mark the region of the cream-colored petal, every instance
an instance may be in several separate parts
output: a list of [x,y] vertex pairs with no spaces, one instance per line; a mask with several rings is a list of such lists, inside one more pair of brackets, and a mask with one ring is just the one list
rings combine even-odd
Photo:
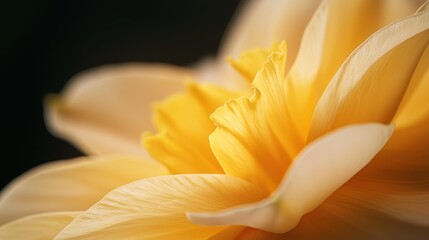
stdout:
[[227,101],[235,97],[239,96],[239,94],[210,84],[201,84],[188,82],[186,91],[172,96],[166,100],[156,105],[154,113],[154,119],[155,125],[159,133],[156,134],[146,133],[143,138],[143,143],[146,148],[153,158],[165,164],[173,174],[184,173],[223,173],[223,170],[215,158],[210,148],[208,136],[216,129],[209,117],[212,112]]
[[28,216],[0,226],[0,239],[3,240],[51,240],[81,212],[53,212],[47,213],[39,214]]
[[71,141],[82,150],[90,154],[112,154],[123,153],[147,156],[146,152],[140,147],[140,134],[144,131],[153,129],[151,122],[151,104],[183,89],[184,80],[192,73],[182,68],[158,64],[121,64],[116,65],[109,65],[84,72],[76,76],[59,96],[47,98],[46,111],[46,122],[51,132],[58,136]]
[[65,239],[96,239],[100,238],[117,239],[197,239],[205,239],[225,229],[225,227],[204,227],[192,224],[186,219],[185,211],[205,211],[216,210],[256,201],[266,196],[254,185],[240,179],[225,175],[209,175],[197,174],[195,175],[181,175],[157,177],[130,183],[111,192],[99,202],[78,217],[57,236],[56,240]]
[[[240,10],[233,20],[222,44],[220,57],[224,57],[228,56],[237,57],[245,50],[257,47],[267,48],[271,46],[274,41],[286,40],[290,48],[298,49],[302,34],[306,26],[312,15],[321,1],[319,0],[302,1],[296,0],[277,0],[275,1],[249,1],[240,6]],[[297,52],[291,54],[292,61]]]
[[296,61],[291,69],[288,79],[290,85],[288,93],[288,101],[294,121],[300,131],[301,136],[306,137],[311,121],[314,109],[319,99],[330,81],[341,65],[353,50],[357,47],[367,38],[373,33],[387,24],[393,21],[408,15],[413,14],[417,7],[412,1],[396,1],[384,0],[380,1],[370,0],[352,0],[348,1],[336,0],[323,2],[305,30],[302,42]]
[[[240,11],[234,19],[230,26],[226,36],[223,40],[218,57],[219,71],[225,74],[222,78],[228,81],[233,81],[241,78],[223,61],[228,55],[236,59],[242,51],[259,47],[262,48],[268,48],[272,45],[274,41],[279,41],[285,40],[289,47],[289,59],[292,59],[286,64],[286,69],[289,69],[294,60],[299,48],[301,37],[306,25],[320,2],[320,0],[311,0],[307,1],[295,0],[274,0],[270,1],[249,1],[240,6]],[[245,80],[237,81],[239,86],[248,87]]]
[[348,124],[374,121],[379,122],[390,123],[403,96],[416,66],[426,47],[429,40],[429,32],[424,30],[429,29],[429,12],[425,11],[396,22],[386,27],[374,34],[349,57],[336,74],[320,99],[314,112],[308,140],[314,139],[328,131]]
[[384,145],[391,135],[393,128],[388,126],[377,124],[367,124],[347,127],[334,132],[316,141],[304,149],[293,162],[277,190],[268,198],[260,202],[212,213],[189,213],[188,216],[193,223],[205,225],[242,225],[256,228],[275,233],[284,233],[295,227],[303,215],[313,210],[317,207],[336,190],[366,165]]
[[37,213],[53,211],[72,211],[85,210],[102,198],[105,194],[118,187],[133,181],[149,177],[168,174],[167,168],[158,163],[144,160],[139,157],[133,156],[100,156],[96,157],[84,157],[72,160],[66,160],[48,163],[31,170],[15,180],[5,188],[0,196],[0,224],[24,216]]

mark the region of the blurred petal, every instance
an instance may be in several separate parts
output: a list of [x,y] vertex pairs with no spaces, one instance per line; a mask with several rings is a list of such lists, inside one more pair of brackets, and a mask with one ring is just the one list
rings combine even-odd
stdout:
[[[424,30],[429,29],[429,12],[427,11],[406,18],[388,26],[373,35],[348,58],[334,77],[321,98],[315,110],[309,135],[309,140],[312,140],[331,130],[348,124],[374,121],[375,122],[390,123],[409,83],[414,70],[420,59],[429,41],[429,32]],[[408,61],[403,61],[404,56]]]
[[31,170],[15,180],[3,190],[0,199],[0,224],[23,216],[37,213],[53,211],[68,211],[85,210],[102,198],[105,194],[118,187],[133,181],[149,177],[168,174],[168,170],[159,163],[146,161],[139,157],[127,156],[101,156],[97,157],[84,157],[73,160],[67,160],[48,163]]
[[401,240],[405,239],[422,240],[426,239],[429,234],[429,228],[404,221],[397,220],[386,214],[367,207],[365,203],[359,202],[346,196],[335,194],[335,197],[331,197],[315,210],[305,215],[297,226],[289,232],[282,234],[275,234],[255,229],[249,228],[245,229],[235,240],[282,240],[286,239],[291,240],[314,239],[327,240],[336,239],[359,240],[371,240],[388,239]]
[[301,47],[298,54],[297,59],[292,68],[288,77],[290,84],[288,95],[288,100],[294,121],[299,129],[302,136],[306,137],[311,122],[311,118],[315,107],[320,98],[331,79],[352,51],[373,33],[387,24],[402,17],[412,14],[418,7],[411,1],[397,1],[385,0],[381,1],[367,0],[353,0],[349,1],[335,0],[323,2],[313,17],[304,34]]
[[254,185],[234,177],[223,175],[199,175],[182,175],[158,177],[139,181],[121,187],[113,191],[87,211],[80,215],[67,227],[60,233],[56,239],[95,239],[107,236],[112,239],[205,239],[225,229],[227,227],[203,227],[191,224],[186,218],[185,211],[206,211],[215,210],[256,201],[266,196]]
[[101,67],[80,74],[71,80],[71,83],[60,96],[49,98],[47,102],[46,117],[47,125],[54,134],[71,141],[82,150],[90,154],[112,154],[123,153],[147,156],[146,152],[141,148],[139,139],[141,132],[153,129],[151,123],[151,104],[183,89],[183,80],[191,73],[185,69],[166,65],[126,64]]
[[284,233],[295,227],[303,215],[315,209],[336,190],[372,160],[372,159],[390,138],[393,128],[388,126],[377,124],[367,124],[348,127],[334,132],[316,141],[304,149],[293,162],[277,190],[268,198],[256,203],[212,213],[196,213],[188,214],[192,222],[209,226],[220,225],[242,225],[277,233]]
[[239,236],[242,231],[246,229],[246,227],[240,226],[230,226],[219,232],[207,239],[208,240],[234,240]]
[[80,213],[78,212],[54,212],[52,213],[46,213],[34,215],[19,219],[1,226],[0,227],[0,239],[9,240],[47,240],[52,239],[66,226]]
[[214,124],[210,121],[209,117],[212,112],[227,101],[239,95],[238,94],[216,86],[205,84],[206,85],[189,82],[185,93],[182,93],[172,96],[165,101],[156,105],[154,118],[156,127],[160,133],[154,135],[147,133],[144,137],[143,142],[146,148],[153,157],[164,164],[170,169],[172,173],[223,173],[223,170],[215,158],[210,148],[208,138],[215,128]]
[[379,211],[384,212],[395,218],[406,222],[413,223],[417,225],[425,226],[429,228],[429,190],[424,193],[405,194],[398,191],[390,194],[384,194],[377,192],[375,193],[365,192],[369,194],[374,194],[373,198],[372,203],[375,209]]
[[227,59],[232,66],[251,84],[253,81],[257,73],[263,66],[271,52],[278,48],[277,44],[273,44],[275,45],[270,49],[256,48],[242,52],[237,60],[230,58]]
[[258,48],[269,48],[274,41],[280,41],[285,40],[289,47],[289,57],[290,61],[286,68],[287,71],[294,60],[301,41],[302,34],[309,20],[320,2],[320,0],[311,0],[307,1],[293,0],[276,0],[274,1],[248,1],[240,7],[241,11],[237,15],[231,25],[222,45],[219,56],[219,61],[224,61],[224,57],[231,56],[236,59],[241,52],[249,49]]
[[303,145],[303,141],[299,139],[291,122],[284,95],[285,84],[284,77],[284,64],[286,60],[286,47],[283,42],[270,56],[262,69],[257,75],[253,83],[254,93],[250,99],[244,97],[227,102],[224,106],[217,109],[211,117],[217,127],[215,131],[210,137],[210,146],[226,174],[236,176],[258,185],[270,192],[276,188],[291,161]]

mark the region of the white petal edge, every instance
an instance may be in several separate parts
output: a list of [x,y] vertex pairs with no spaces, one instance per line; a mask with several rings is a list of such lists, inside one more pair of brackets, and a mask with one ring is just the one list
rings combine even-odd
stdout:
[[210,226],[223,225],[243,225],[275,233],[284,233],[295,227],[304,214],[315,209],[328,197],[371,161],[376,154],[380,151],[393,133],[394,127],[376,123],[353,125],[339,129],[317,140],[302,150],[289,169],[277,190],[272,193],[270,197],[258,202],[216,212],[193,213],[187,211],[187,216],[191,223]]

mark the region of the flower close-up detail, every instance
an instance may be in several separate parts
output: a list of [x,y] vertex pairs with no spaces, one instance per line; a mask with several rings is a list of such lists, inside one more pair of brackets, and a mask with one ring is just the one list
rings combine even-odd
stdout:
[[315,239],[429,239],[429,34],[429,3],[411,0],[266,0],[243,2],[223,41],[218,56],[190,67],[181,67],[155,63],[137,63],[109,65],[86,71],[75,76],[60,94],[45,96],[45,120],[50,131],[57,137],[70,141],[88,156],[43,164],[23,174],[2,190],[0,197],[0,239]]

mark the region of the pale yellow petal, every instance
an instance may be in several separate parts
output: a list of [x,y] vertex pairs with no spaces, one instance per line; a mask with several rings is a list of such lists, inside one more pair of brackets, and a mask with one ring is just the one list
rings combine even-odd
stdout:
[[257,75],[253,83],[254,88],[254,95],[250,98],[243,97],[229,102],[215,111],[211,117],[217,127],[215,131],[210,137],[210,145],[216,157],[226,174],[240,177],[260,186],[268,191],[273,191],[281,180],[292,159],[299,151],[303,145],[303,141],[299,139],[290,118],[285,97],[284,65],[286,60],[286,47],[284,43],[270,55],[262,70]]
[[216,129],[209,117],[212,112],[227,101],[239,95],[238,93],[232,92],[216,86],[207,84],[201,84],[188,82],[186,92],[175,95],[156,105],[154,117],[154,122],[159,133],[154,135],[147,132],[142,141],[152,157],[163,163],[170,169],[172,173],[223,173],[223,170],[215,158],[210,148],[208,136]]
[[217,225],[242,225],[277,233],[284,233],[295,227],[303,215],[315,209],[336,190],[372,160],[372,159],[390,138],[393,128],[388,126],[377,124],[367,124],[347,127],[334,132],[316,141],[304,149],[293,162],[277,190],[268,198],[260,202],[213,213],[191,213],[187,215],[193,223],[212,226]]
[[157,177],[139,181],[121,187],[113,191],[87,211],[79,216],[66,228],[55,239],[95,239],[99,238],[108,239],[163,239],[206,239],[227,227],[203,227],[190,223],[185,216],[185,211],[209,211],[256,201],[266,196],[254,185],[234,177],[223,175],[195,174],[197,175],[181,175]]
[[[222,43],[220,53],[218,57],[220,62],[224,61],[225,57],[230,56],[234,58],[238,57],[240,53],[246,50],[256,48],[269,48],[274,41],[280,41],[285,40],[289,47],[289,57],[290,61],[286,64],[286,69],[289,69],[290,65],[294,60],[299,48],[301,37],[306,25],[320,2],[320,0],[311,0],[307,1],[295,0],[274,0],[270,1],[249,1],[240,6],[240,10],[231,25],[227,34]],[[227,79],[235,79],[232,70],[226,73],[231,75]],[[228,69],[230,67],[224,64],[224,68]]]
[[413,73],[429,41],[429,32],[424,30],[429,29],[429,12],[422,12],[391,24],[373,35],[349,57],[336,74],[320,99],[314,112],[312,123],[309,134],[309,140],[315,139],[328,131],[348,124],[374,121],[375,122],[390,123],[403,96]]
[[417,7],[412,1],[395,1],[385,0],[381,1],[369,0],[351,0],[347,1],[337,0],[323,2],[305,31],[297,59],[292,68],[288,77],[289,85],[288,100],[294,121],[300,132],[301,136],[306,137],[311,121],[313,112],[316,105],[328,84],[341,65],[352,52],[358,46],[373,33],[389,23],[393,21],[414,13]]
[[0,224],[24,216],[37,213],[53,211],[72,211],[85,210],[102,198],[105,194],[118,187],[133,181],[149,177],[168,174],[167,168],[158,163],[144,160],[139,157],[133,156],[100,156],[96,157],[84,157],[72,160],[65,160],[45,164],[31,170],[15,180],[5,188],[0,196]]
[[52,212],[50,213],[46,213],[28,216],[0,226],[0,239],[3,240],[51,240],[81,212]]
[[143,64],[124,64],[122,65],[109,65],[84,72],[76,76],[60,95],[48,98],[46,109],[46,119],[48,127],[55,135],[69,140],[82,150],[90,154],[112,154],[123,153],[147,156],[146,152],[140,147],[140,132],[153,129],[151,122],[151,104],[183,89],[184,79],[190,75],[189,71],[182,68],[159,64],[155,65]]

